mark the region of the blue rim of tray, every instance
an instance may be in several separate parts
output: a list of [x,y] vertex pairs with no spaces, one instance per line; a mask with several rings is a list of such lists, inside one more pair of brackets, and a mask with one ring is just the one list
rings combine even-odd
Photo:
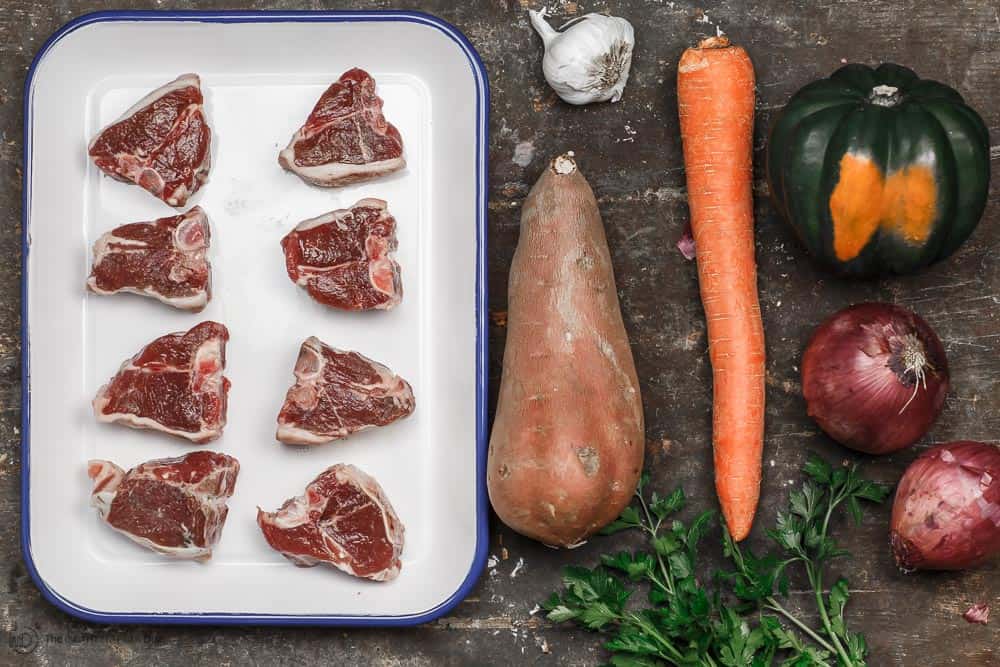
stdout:
[[[486,303],[487,287],[486,262],[486,179],[488,159],[488,122],[490,99],[488,78],[479,54],[461,31],[439,18],[422,12],[403,11],[104,11],[84,15],[69,22],[48,38],[36,55],[27,73],[24,92],[24,159],[22,205],[22,293],[21,326],[22,347],[21,538],[22,554],[29,573],[44,597],[51,603],[67,613],[84,620],[101,623],[220,625],[408,626],[429,622],[449,612],[471,592],[484,568],[488,549],[488,502],[485,481],[486,448],[487,357]],[[476,211],[477,233],[476,278],[476,549],[471,567],[458,589],[435,607],[417,614],[397,616],[297,615],[225,613],[108,613],[82,607],[63,597],[48,585],[36,569],[32,556],[30,538],[29,484],[30,474],[30,341],[28,333],[28,255],[29,251],[28,206],[30,197],[31,131],[30,115],[32,82],[37,68],[47,52],[63,38],[78,29],[96,23],[118,21],[197,22],[221,23],[344,22],[407,22],[421,24],[439,30],[458,45],[468,60],[476,86]]]

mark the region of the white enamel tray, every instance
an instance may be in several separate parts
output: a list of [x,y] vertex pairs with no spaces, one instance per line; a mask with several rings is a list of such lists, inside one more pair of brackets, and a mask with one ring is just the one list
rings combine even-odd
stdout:
[[[24,205],[25,250],[24,297],[23,551],[34,580],[49,600],[73,615],[100,622],[352,624],[412,624],[437,618],[467,594],[482,570],[487,548],[487,503],[484,489],[485,429],[485,196],[488,90],[480,59],[460,32],[431,16],[409,13],[117,13],[87,15],[60,29],[40,51],[26,83]],[[142,461],[198,449],[178,438],[95,423],[89,401],[123,361],[160,334],[186,329],[207,318],[228,326],[229,421],[222,438],[206,446],[239,458],[242,468],[221,540],[208,564],[173,561],[144,550],[100,523],[89,503],[88,458],[107,458],[127,469]],[[212,223],[213,298],[205,312],[190,315],[141,296],[92,296],[84,290],[92,243],[103,232],[120,224],[171,215],[173,210],[144,191],[106,178],[87,159],[88,139],[146,92],[189,70],[200,74],[213,136],[213,167],[208,184],[188,203],[204,207]],[[326,567],[299,569],[267,546],[255,523],[257,506],[272,510],[335,462],[353,463],[378,478],[407,529],[402,571],[397,580],[383,584],[358,580]],[[341,313],[318,305],[286,278],[279,240],[295,223],[370,196],[384,198],[397,219],[404,298],[391,312]],[[385,363],[412,383],[417,407],[410,419],[314,448],[290,448],[274,440],[275,423],[301,342],[310,335]],[[386,116],[403,134],[408,163],[406,171],[379,180],[339,189],[314,189],[280,168],[276,157],[326,86],[354,65],[368,70],[376,80]]]

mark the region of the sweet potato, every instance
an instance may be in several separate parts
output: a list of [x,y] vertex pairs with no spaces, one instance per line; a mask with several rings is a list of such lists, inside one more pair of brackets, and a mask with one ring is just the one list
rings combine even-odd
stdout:
[[633,496],[643,464],[644,434],[642,404],[633,359],[621,315],[610,256],[597,203],[570,152],[553,160],[530,192],[523,206],[519,242],[512,262],[509,281],[508,328],[498,406],[489,448],[487,480],[491,501],[500,519],[517,532],[552,546],[574,547],[618,516]]

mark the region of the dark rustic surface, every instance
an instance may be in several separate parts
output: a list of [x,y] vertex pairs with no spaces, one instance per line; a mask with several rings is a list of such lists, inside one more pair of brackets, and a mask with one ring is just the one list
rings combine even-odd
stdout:
[[[766,130],[774,113],[796,88],[846,62],[895,61],[953,85],[982,113],[996,142],[1000,136],[1000,11],[995,0],[822,0],[769,0],[716,2],[619,0],[551,3],[558,17],[605,9],[634,21],[638,43],[631,78],[622,103],[574,109],[557,102],[539,74],[541,44],[526,23],[527,1],[428,2],[253,2],[238,8],[422,8],[451,21],[470,37],[489,69],[493,98],[490,150],[490,309],[504,311],[506,271],[516,241],[520,202],[550,155],[575,149],[601,203],[641,382],[647,419],[648,465],[657,488],[684,487],[698,508],[714,505],[710,467],[710,379],[694,264],[684,261],[673,245],[688,218],[675,106],[676,62],[683,48],[719,26],[750,51],[758,75],[757,163],[761,164]],[[595,664],[602,658],[599,637],[549,624],[531,610],[556,585],[561,565],[594,562],[600,552],[618,547],[630,537],[600,538],[573,552],[554,552],[492,525],[491,565],[470,597],[448,617],[424,627],[401,630],[248,629],[113,627],[82,624],[45,603],[30,580],[19,555],[19,305],[22,88],[29,61],[44,38],[73,16],[109,6],[102,2],[5,0],[0,5],[0,205],[5,223],[0,232],[0,548],[5,585],[0,586],[0,664],[378,664],[382,665]],[[835,460],[851,457],[820,434],[805,415],[796,369],[805,338],[822,317],[851,302],[880,298],[916,308],[936,329],[948,348],[954,387],[941,419],[917,450],[862,462],[866,473],[893,483],[916,453],[932,442],[963,438],[996,441],[1000,434],[1000,319],[1000,204],[995,186],[981,227],[955,257],[917,276],[869,283],[840,282],[815,269],[769,206],[759,167],[756,188],[761,298],[768,341],[768,410],[762,505],[752,544],[757,544],[810,450]],[[1000,613],[1000,567],[959,574],[903,576],[894,569],[886,546],[887,505],[868,514],[861,529],[841,531],[855,557],[839,564],[852,583],[851,615],[872,644],[872,665],[1000,665],[1000,624],[969,626],[958,615],[973,601],[990,601]],[[491,326],[491,394],[495,396],[505,335],[498,316]],[[175,3],[184,8],[237,8],[228,2]],[[120,8],[163,8],[163,2],[124,2]],[[993,168],[1000,168],[1000,146],[993,147]]]

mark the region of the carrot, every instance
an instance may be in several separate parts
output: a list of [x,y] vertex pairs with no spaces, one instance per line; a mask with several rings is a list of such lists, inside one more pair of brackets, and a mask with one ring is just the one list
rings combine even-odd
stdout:
[[752,142],[755,94],[753,65],[745,51],[724,37],[713,37],[684,52],[678,66],[678,105],[688,189],[691,224],[696,247],[701,297],[707,322],[709,353],[713,371],[713,442],[717,492],[728,529],[735,540],[743,540],[750,531],[759,497],[763,442],[765,346],[757,291],[754,251],[752,184]]

